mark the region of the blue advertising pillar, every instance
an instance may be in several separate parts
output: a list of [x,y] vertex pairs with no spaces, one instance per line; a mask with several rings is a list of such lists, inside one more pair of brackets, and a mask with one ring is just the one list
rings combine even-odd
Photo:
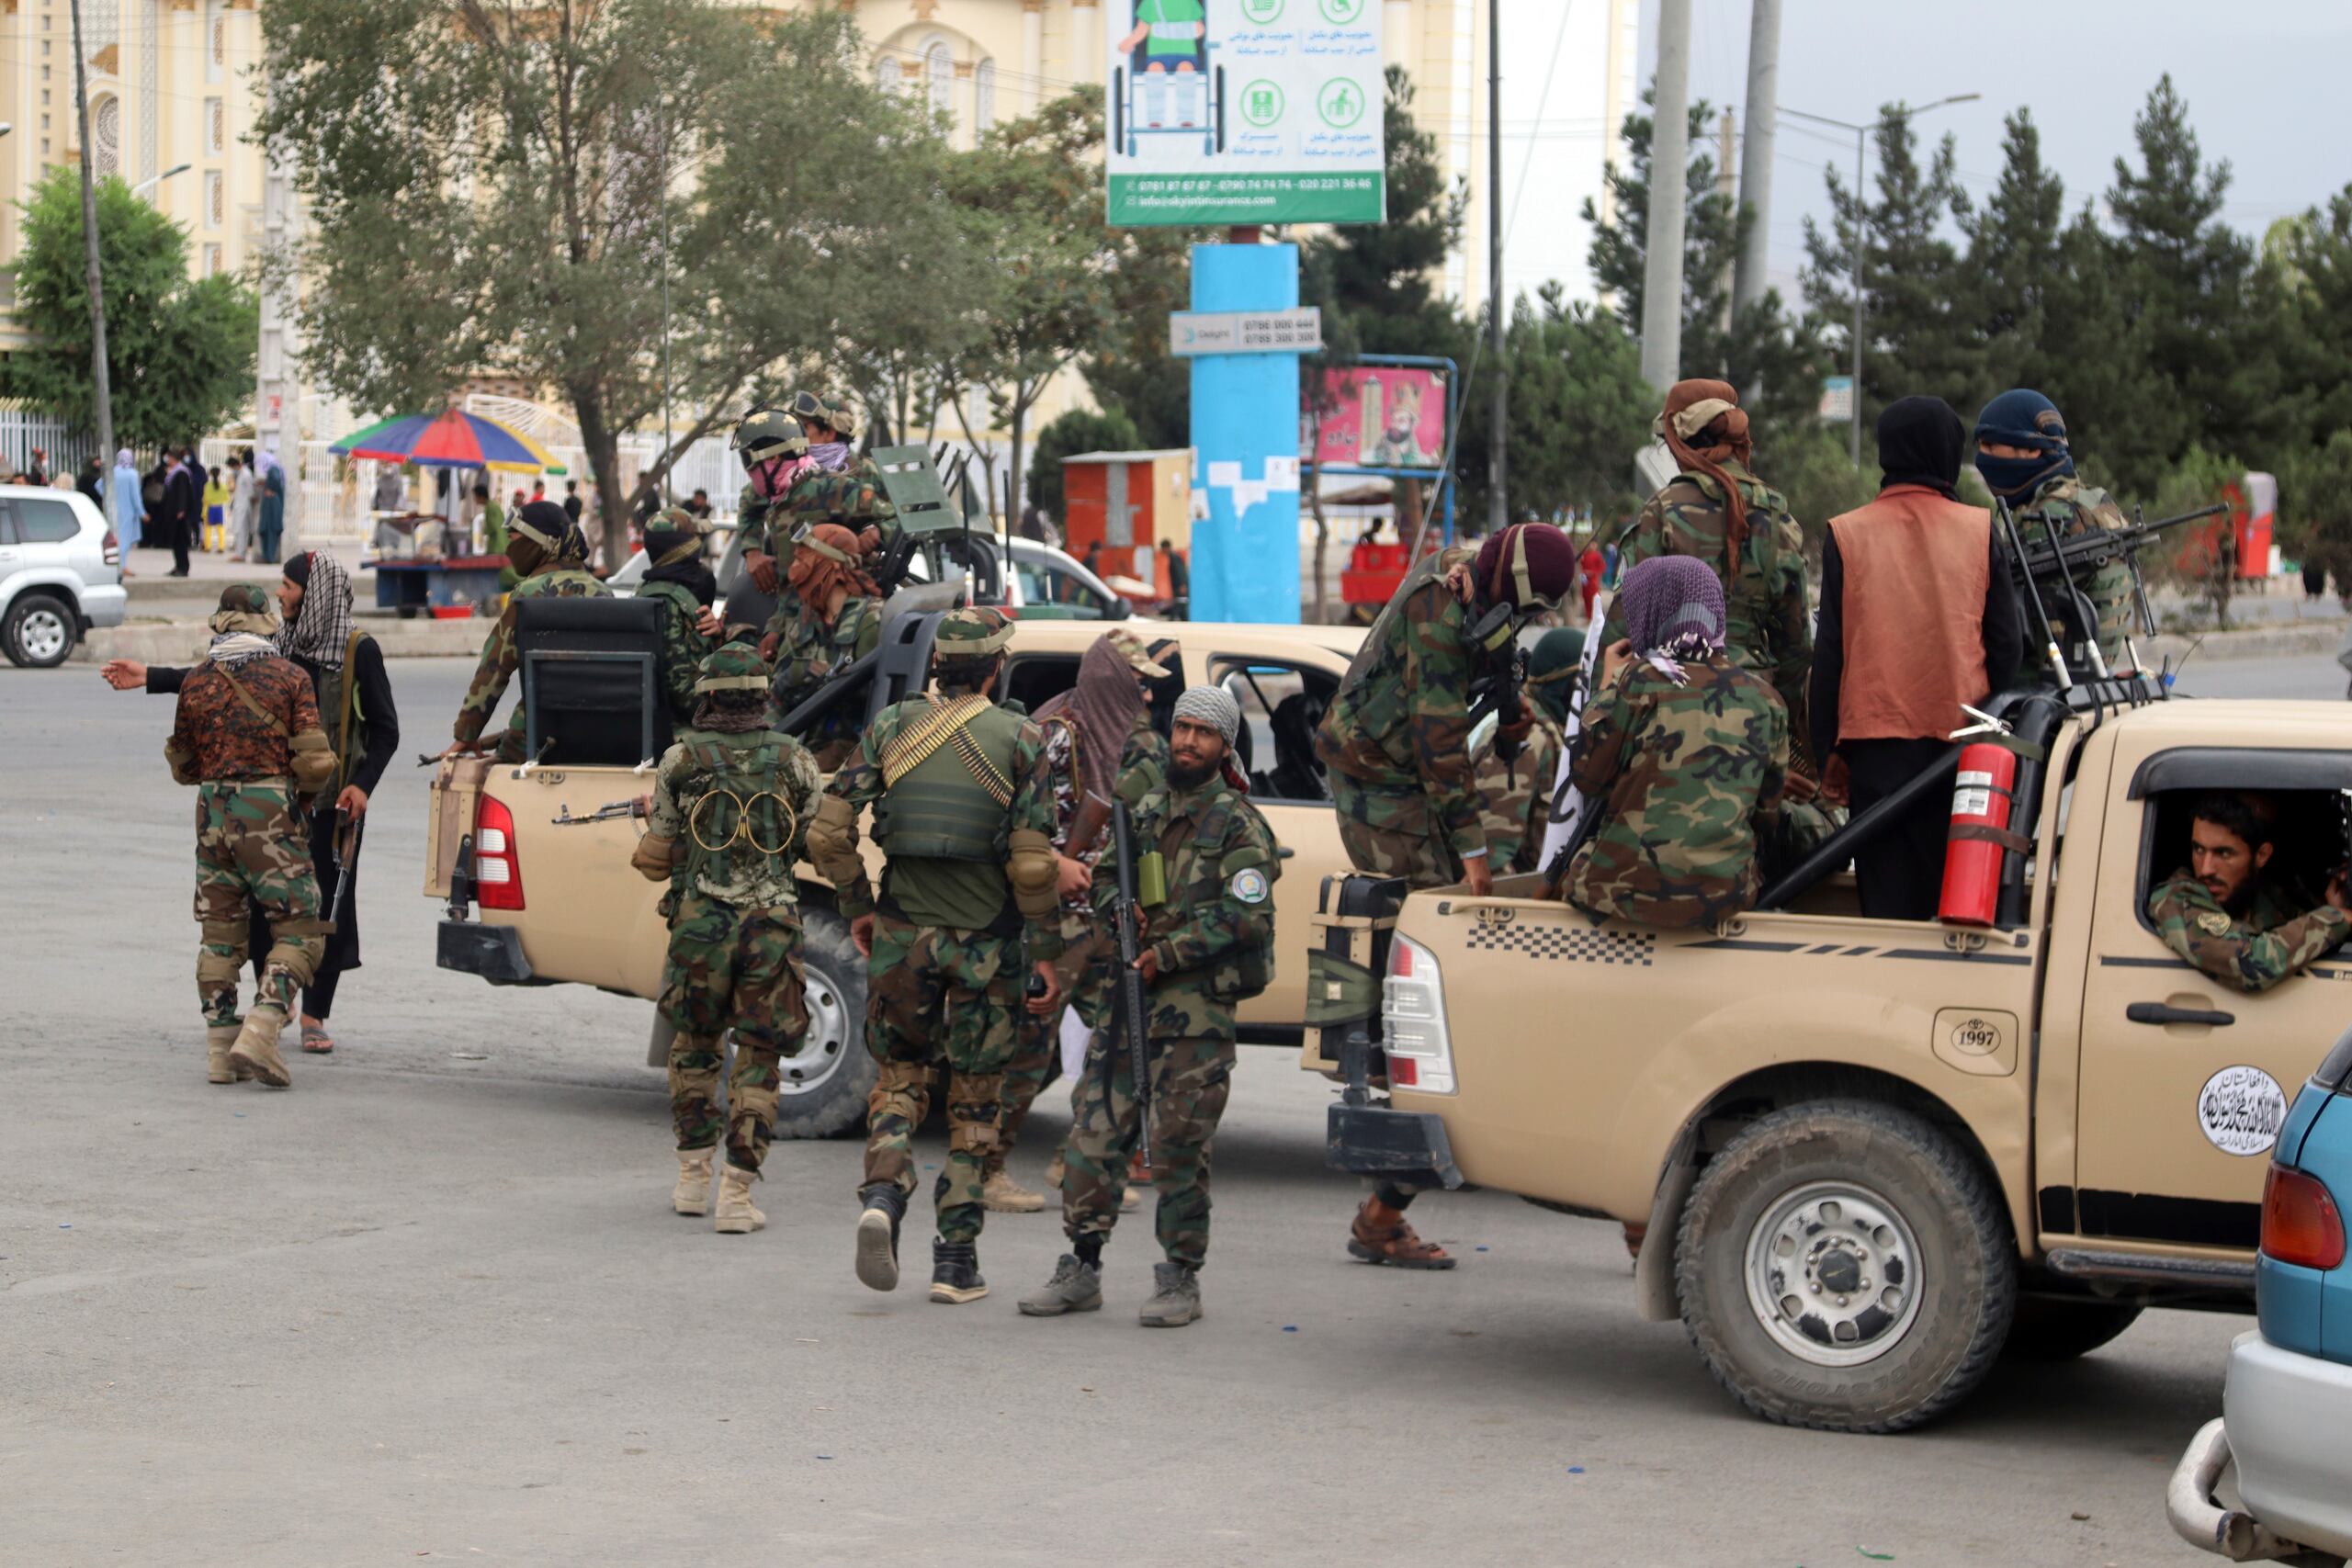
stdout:
[[[1191,436],[1194,453],[1193,490],[1207,499],[1209,516],[1193,525],[1191,564],[1191,615],[1194,620],[1294,624],[1300,620],[1299,503],[1299,355],[1288,352],[1193,355],[1191,373]],[[1298,304],[1298,253],[1295,244],[1198,244],[1192,249],[1192,310],[1196,312],[1285,310]]]

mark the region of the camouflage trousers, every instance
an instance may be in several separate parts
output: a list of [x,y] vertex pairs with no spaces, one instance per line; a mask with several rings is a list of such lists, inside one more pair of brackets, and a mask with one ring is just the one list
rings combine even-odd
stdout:
[[202,783],[198,790],[195,914],[202,935],[196,973],[200,1006],[209,1027],[239,1024],[239,975],[248,956],[252,914],[258,909],[274,938],[262,965],[254,1003],[291,1014],[297,988],[311,982],[324,953],[327,933],[305,819],[297,813],[291,786],[283,783]]
[[911,1139],[927,1112],[933,1068],[944,1063],[948,1071],[946,1100],[950,1147],[933,1192],[940,1237],[950,1243],[970,1242],[981,1233],[987,1163],[999,1140],[998,1122],[1005,1070],[1016,1049],[1016,1025],[1023,990],[1020,939],[915,924],[877,913],[869,961],[865,1043],[879,1068],[869,1100],[867,1147],[860,1187],[887,1182],[911,1195],[917,1187]]
[[[793,906],[744,909],[702,895],[680,893],[675,904],[659,1009],[674,1030],[667,1072],[678,1148],[711,1148],[724,1138],[729,1163],[749,1171],[759,1169],[771,1139],[778,1098],[779,1057],[805,1036],[809,1022],[805,1004],[802,926]],[[723,1118],[714,1102],[720,1072],[722,1036],[733,1032],[736,1056],[728,1082],[728,1109]]]
[[1464,868],[1423,794],[1413,788],[1394,789],[1369,784],[1333,769],[1328,775],[1342,843],[1354,868],[1374,875],[1403,878],[1414,888],[1446,886],[1461,881]]
[[[1228,1098],[1237,1050],[1233,1037],[1155,1039],[1150,1071],[1151,1173],[1158,1196],[1155,1231],[1167,1259],[1198,1269],[1204,1262],[1209,1233],[1209,1146]],[[1091,1042],[1077,1090],[1063,1183],[1064,1230],[1073,1242],[1086,1235],[1106,1241],[1118,1218],[1131,1156],[1141,1136],[1131,1055],[1113,1033],[1098,1031]]]
[[997,1125],[998,1144],[984,1164],[985,1174],[992,1175],[1003,1169],[1007,1156],[1016,1145],[1028,1114],[1059,1057],[1062,1014],[1066,1008],[1077,1007],[1080,1020],[1091,1028],[1096,1026],[1102,1000],[1089,961],[1093,943],[1091,928],[1065,924],[1065,953],[1056,961],[1056,971],[1064,998],[1064,1005],[1041,1017],[1029,1013],[1023,1005],[1016,1014],[1016,1049],[1005,1070]]

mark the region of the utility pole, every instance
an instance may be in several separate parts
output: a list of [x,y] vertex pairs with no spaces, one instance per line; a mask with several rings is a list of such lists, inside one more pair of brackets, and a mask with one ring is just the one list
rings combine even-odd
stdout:
[[[1717,163],[1717,190],[1733,220],[1736,228],[1738,209],[1732,166],[1736,135],[1734,111],[1727,106],[1722,111],[1719,126],[1719,152]],[[1725,335],[1729,334],[1736,313],[1736,256],[1726,256],[1721,280],[1724,300],[1720,317],[1720,329]]]
[[[102,269],[93,172],[94,152],[89,115],[81,0],[71,0],[71,17],[75,75],[75,102],[81,157],[80,185],[85,250],[85,283],[91,311],[93,372],[96,434],[102,468],[109,465],[115,446],[102,284]],[[109,523],[114,525],[114,487],[110,470],[104,490]]]
[[1503,261],[1502,163],[1499,135],[1499,14],[1502,0],[1487,0],[1489,60],[1488,96],[1489,188],[1488,205],[1490,353],[1494,362],[1489,469],[1488,534],[1498,535],[1509,524],[1506,492],[1507,456],[1508,376],[1505,362],[1505,310]]
[[1644,379],[1662,392],[1679,378],[1682,285],[1685,263],[1689,77],[1691,0],[1661,0],[1643,317],[1641,367]]
[[1760,299],[1767,290],[1770,196],[1776,123],[1781,0],[1752,0],[1751,30],[1744,114],[1747,123],[1740,169],[1738,197],[1754,214],[1747,241],[1739,248],[1733,291],[1734,309],[1742,310]]

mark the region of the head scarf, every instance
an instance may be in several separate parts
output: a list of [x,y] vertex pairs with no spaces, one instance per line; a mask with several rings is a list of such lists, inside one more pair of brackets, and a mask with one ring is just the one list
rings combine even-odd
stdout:
[[1623,609],[1628,635],[1634,651],[1679,684],[1688,683],[1680,661],[1704,658],[1724,646],[1725,604],[1722,584],[1713,570],[1691,557],[1668,556],[1645,558],[1629,570],[1617,602]]
[[[1540,607],[1538,602],[1554,604],[1575,586],[1577,570],[1577,550],[1561,528],[1544,524],[1512,525],[1483,542],[1473,563],[1471,577],[1486,605],[1508,602],[1522,612]],[[1521,552],[1524,556],[1524,581],[1520,570]]]
[[128,449],[119,449],[116,455],[115,465],[116,468],[135,472],[136,469],[131,452]]
[[1106,634],[1090,646],[1083,656],[1074,686],[1042,704],[1034,717],[1042,724],[1066,720],[1074,727],[1079,773],[1086,793],[1111,800],[1127,736],[1148,705],[1133,656]]
[[257,460],[257,466],[265,478],[281,471],[281,465],[274,446],[264,448]]
[[1240,710],[1235,699],[1219,686],[1196,685],[1187,689],[1178,699],[1174,710],[1174,718],[1206,724],[1218,730],[1229,748],[1236,743],[1240,725]]
[[530,577],[550,565],[577,567],[588,558],[588,543],[580,525],[570,517],[560,504],[543,500],[526,503],[516,516],[508,520],[509,535],[508,555],[519,574]]
[[353,589],[347,573],[338,559],[322,550],[295,554],[287,560],[282,575],[304,590],[293,621],[281,627],[276,639],[279,652],[316,666],[341,668],[353,627]]
[[1747,536],[1746,502],[1733,479],[1719,465],[1736,460],[1745,467],[1753,462],[1747,414],[1737,407],[1738,393],[1728,382],[1707,379],[1679,380],[1669,389],[1663,411],[1653,427],[1683,469],[1699,471],[1713,479],[1724,493],[1726,514],[1726,558],[1724,566],[1725,579],[1736,574],[1736,563]]
[[704,532],[698,520],[678,507],[671,507],[649,521],[643,536],[649,565],[644,581],[677,582],[686,587],[706,608],[714,602],[717,592],[716,578],[703,556]]
[[1961,418],[1942,398],[1931,396],[1908,396],[1896,400],[1883,409],[1877,424],[1878,455],[1883,472],[1883,487],[1903,484],[1924,486],[1954,499],[1965,434]]
[[803,603],[820,610],[834,588],[845,586],[853,596],[878,597],[879,588],[863,566],[863,547],[856,534],[842,525],[822,522],[795,541],[793,555],[786,571],[787,580]]
[[1580,668],[1587,636],[1581,628],[1559,628],[1547,631],[1536,643],[1530,656],[1527,685],[1532,695],[1555,721],[1565,722]]
[[849,463],[850,448],[846,441],[810,443],[806,459],[813,466],[832,472],[845,471]]
[[211,661],[232,671],[256,660],[276,655],[278,650],[273,635],[278,628],[278,619],[269,596],[261,589],[248,584],[235,584],[223,591],[217,611],[207,621],[213,634],[207,657]]
[[[2063,416],[2046,396],[2029,389],[2014,389],[1996,397],[1981,412],[1973,433],[1979,447],[1973,463],[1995,496],[2013,501],[2024,501],[2047,479],[2074,473]],[[1981,447],[1987,441],[2026,448],[2041,455],[2033,458],[1990,457]]]

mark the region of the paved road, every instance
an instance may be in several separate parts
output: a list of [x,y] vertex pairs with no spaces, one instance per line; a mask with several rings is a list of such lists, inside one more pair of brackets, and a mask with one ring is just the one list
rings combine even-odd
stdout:
[[[1339,1246],[1354,1191],[1320,1167],[1322,1086],[1277,1051],[1249,1051],[1217,1152],[1218,1207],[1204,1324],[1158,1335],[1134,1325],[1154,1249],[1131,1218],[1108,1253],[1110,1308],[1084,1320],[1024,1321],[1010,1299],[1047,1273],[1060,1243],[1052,1216],[996,1216],[981,1244],[996,1296],[960,1310],[865,1292],[849,1275],[854,1145],[779,1145],[761,1194],[772,1228],[730,1239],[669,1214],[666,1104],[640,1059],[648,1008],[574,987],[507,994],[435,970],[420,880],[422,775],[403,766],[381,791],[368,847],[366,969],[347,983],[337,1057],[298,1061],[290,1094],[205,1086],[190,971],[187,796],[161,766],[165,703],[106,692],[89,670],[0,673],[0,755],[8,758],[0,840],[14,914],[0,968],[0,1563],[701,1562],[1317,1563],[1848,1564],[1884,1552],[1899,1564],[2195,1564],[2161,1521],[2161,1483],[2191,1431],[2218,1410],[2223,1350],[2246,1319],[2157,1312],[2102,1353],[2060,1369],[2005,1369],[1954,1418],[1902,1439],[1839,1438],[1755,1424],[1714,1390],[1676,1325],[1637,1322],[1615,1227],[1555,1217],[1491,1192],[1430,1199],[1416,1216],[1466,1259],[1454,1276],[1401,1276],[1349,1264]],[[466,673],[457,661],[401,660],[392,669],[415,749],[443,728]],[[2199,681],[2336,696],[2342,678],[2326,660],[2199,670]],[[1034,1141],[1049,1146],[1067,1114],[1049,1105]]]

